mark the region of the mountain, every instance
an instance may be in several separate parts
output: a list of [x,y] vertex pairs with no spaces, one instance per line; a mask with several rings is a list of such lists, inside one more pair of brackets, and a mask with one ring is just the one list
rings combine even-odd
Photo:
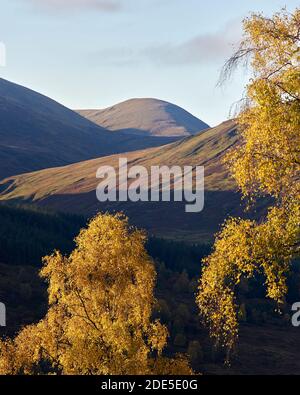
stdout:
[[[222,164],[223,155],[237,142],[236,126],[234,121],[228,121],[216,127],[206,130],[201,133],[163,147],[144,150],[121,155],[116,155],[82,162],[62,167],[40,171],[8,178],[0,183],[0,199],[7,202],[32,203],[57,210],[90,216],[99,211],[124,211],[133,223],[148,230],[152,234],[167,238],[180,239],[187,239],[195,242],[210,240],[227,215],[241,215],[240,196],[235,191],[234,181],[230,178]],[[101,166],[108,165],[118,169],[118,162],[120,157],[127,157],[129,169],[132,165],[142,165],[148,169],[154,165],[167,165],[192,166],[201,165],[205,166],[205,201],[204,210],[199,213],[185,213],[185,202],[118,202],[100,203],[96,198],[96,188],[100,181],[96,177],[96,171]]]
[[126,133],[114,134],[95,124],[71,110],[45,96],[24,87],[0,78],[0,179],[12,175],[51,167],[64,165],[93,158],[155,146],[159,146],[174,141],[174,138],[161,138],[127,135]]
[[141,134],[147,136],[158,136],[173,137],[193,135],[209,127],[208,125],[180,107],[165,101],[148,98],[143,99],[132,99],[102,110],[78,110],[78,113],[95,123],[103,127],[112,131],[120,131],[132,134]]

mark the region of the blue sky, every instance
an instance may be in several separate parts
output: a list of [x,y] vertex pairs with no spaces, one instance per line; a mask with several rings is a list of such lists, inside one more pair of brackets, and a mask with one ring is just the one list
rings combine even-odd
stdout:
[[241,37],[241,20],[252,11],[260,11],[269,15],[285,6],[291,11],[299,5],[299,0],[254,0],[248,1],[232,0],[61,0],[0,0],[0,41],[6,44],[7,60],[6,67],[0,67],[1,77],[32,88],[72,108],[103,108],[133,97],[152,97],[170,101],[183,107],[213,126],[228,118],[232,104],[241,98],[247,78],[246,72],[241,70],[221,88],[216,86],[222,65]]

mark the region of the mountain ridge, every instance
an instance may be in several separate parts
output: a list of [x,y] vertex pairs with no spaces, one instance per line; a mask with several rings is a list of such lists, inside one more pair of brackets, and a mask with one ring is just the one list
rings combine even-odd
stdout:
[[161,146],[175,141],[179,137],[168,137],[144,136],[125,133],[113,133],[85,118],[54,100],[30,89],[4,79],[0,78],[0,179],[13,175],[74,163],[81,161],[122,152],[138,150],[150,147]]

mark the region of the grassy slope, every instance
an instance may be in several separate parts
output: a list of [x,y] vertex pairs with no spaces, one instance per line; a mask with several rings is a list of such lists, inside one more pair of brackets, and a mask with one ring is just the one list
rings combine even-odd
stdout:
[[[152,233],[166,237],[180,239],[188,238],[193,241],[206,240],[216,231],[226,215],[240,213],[239,197],[234,191],[234,182],[229,177],[221,162],[226,151],[235,144],[237,139],[234,121],[228,121],[215,128],[209,129],[198,134],[167,146],[91,160],[57,168],[53,168],[9,178],[0,183],[0,199],[6,201],[14,201],[31,202],[44,206],[48,206],[56,210],[68,211],[76,214],[91,215],[100,210],[123,210],[128,214],[133,223],[146,228]],[[184,203],[165,202],[157,203],[150,202],[102,204],[97,201],[95,192],[98,181],[95,176],[98,167],[104,165],[118,166],[119,156],[128,158],[129,164],[142,165],[148,168],[153,165],[205,165],[205,190],[206,196],[204,212],[195,214],[185,213]]]

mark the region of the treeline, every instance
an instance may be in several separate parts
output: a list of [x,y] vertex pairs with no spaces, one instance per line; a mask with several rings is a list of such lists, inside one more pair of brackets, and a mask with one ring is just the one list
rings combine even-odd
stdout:
[[[69,214],[59,213],[49,211],[31,206],[11,206],[0,204],[0,263],[12,265],[27,265],[40,267],[42,258],[51,253],[56,249],[65,254],[70,253],[74,247],[74,238],[78,234],[80,229],[86,225],[87,219],[83,217]],[[190,276],[199,275],[200,266],[199,261],[210,252],[210,248],[207,244],[199,245],[192,245],[182,242],[170,241],[154,237],[150,237],[146,247],[150,255],[155,259],[164,262],[167,267],[174,271],[181,272],[185,270]]]
[[49,212],[29,206],[9,206],[0,204],[0,262],[11,265],[21,265],[40,266],[42,257],[51,253],[54,249],[58,249],[65,253],[70,252],[74,246],[73,239],[78,233],[79,229],[85,225],[86,221],[84,218],[73,215]]
[[208,244],[189,244],[184,242],[161,239],[154,237],[150,237],[147,243],[146,247],[150,256],[156,260],[164,263],[165,267],[173,272],[177,272],[180,273],[185,272],[191,277],[197,276],[199,278],[201,266],[200,263],[202,259],[210,254],[211,250],[211,246]]

